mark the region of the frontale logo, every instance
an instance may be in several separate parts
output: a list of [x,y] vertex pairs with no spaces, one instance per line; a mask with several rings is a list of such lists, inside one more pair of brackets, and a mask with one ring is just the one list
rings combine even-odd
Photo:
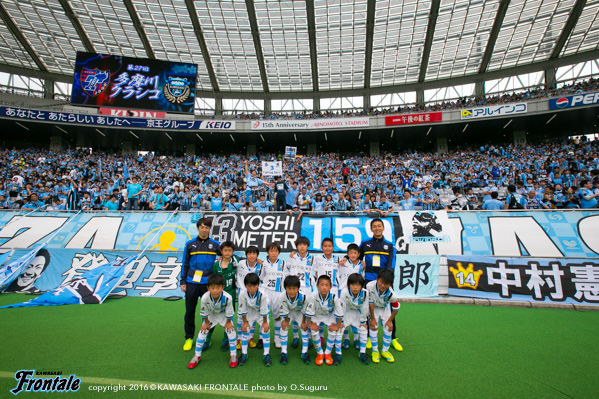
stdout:
[[[69,377],[62,377],[62,372],[37,372],[34,370],[20,370],[15,373],[15,379],[17,382],[17,386],[9,391],[15,395],[21,392],[75,392],[80,389],[81,379],[74,374],[69,375]],[[38,376],[41,378],[36,378],[33,376]]]
[[190,84],[187,78],[173,77],[169,76],[163,90],[166,98],[169,102],[179,104],[184,102],[190,95],[191,91]]

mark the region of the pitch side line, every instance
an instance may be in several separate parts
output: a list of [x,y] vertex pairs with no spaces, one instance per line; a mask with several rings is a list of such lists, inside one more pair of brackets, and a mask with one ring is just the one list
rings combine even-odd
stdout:
[[[255,392],[239,390],[221,391],[199,390],[160,390],[155,389],[146,391],[150,394],[152,392],[165,392],[169,391],[176,392],[183,392],[206,395],[219,396],[226,396],[250,398],[255,398],[276,399],[280,398],[289,399],[333,399],[320,396],[308,396],[293,394],[289,394],[278,392],[273,392],[257,391]],[[163,383],[144,381],[127,380],[96,377],[85,377],[77,375],[83,383],[90,385],[124,385],[128,386],[129,384],[138,385],[155,385],[170,386],[185,385],[189,386],[194,384]],[[12,372],[0,371],[0,378],[10,379],[14,379],[16,373]],[[79,392],[88,389],[80,388]],[[90,391],[88,392],[100,393],[104,392]],[[111,390],[107,390],[106,392],[111,392]]]

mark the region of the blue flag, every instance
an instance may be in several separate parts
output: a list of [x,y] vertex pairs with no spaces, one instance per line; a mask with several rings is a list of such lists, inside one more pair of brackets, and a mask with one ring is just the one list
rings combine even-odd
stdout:
[[0,272],[0,291],[4,291],[17,277],[21,275],[25,266],[28,265],[40,249],[42,249],[43,245],[34,249],[26,254],[22,256],[16,261],[5,264],[8,257],[13,253],[12,251],[8,253],[2,255],[1,261]]
[[54,290],[46,292],[38,297],[26,302],[4,306],[0,308],[8,308],[42,306],[49,306],[73,304],[101,304],[108,296],[121,282],[128,273],[133,265],[136,256],[132,256],[101,265],[69,281],[62,284]]

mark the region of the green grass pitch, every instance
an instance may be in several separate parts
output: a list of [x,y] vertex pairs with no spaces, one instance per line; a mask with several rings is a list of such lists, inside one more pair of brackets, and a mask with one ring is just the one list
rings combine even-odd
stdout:
[[[126,298],[107,301],[101,305],[42,307],[0,310],[1,339],[0,374],[0,397],[13,397],[9,391],[17,385],[13,374],[20,369],[35,369],[39,371],[60,371],[65,375],[73,374],[82,379],[82,387],[75,393],[18,393],[19,398],[119,397],[128,398],[204,397],[294,398],[303,397],[350,398],[596,398],[599,391],[599,355],[599,312],[564,310],[403,303],[397,317],[398,337],[404,348],[401,354],[391,349],[396,361],[391,365],[382,359],[380,364],[362,365],[357,358],[358,352],[353,348],[344,352],[341,366],[305,366],[299,358],[300,349],[289,349],[289,364],[283,367],[278,363],[279,351],[272,346],[273,367],[263,367],[261,350],[250,348],[247,366],[228,369],[228,354],[219,351],[223,328],[217,327],[213,348],[203,353],[201,362],[195,370],[186,369],[193,352],[182,351],[184,305],[182,301],[169,302],[156,298]],[[0,295],[0,305],[21,302],[32,297],[16,294]],[[247,385],[248,390],[211,390],[209,384],[236,384],[240,389]],[[161,384],[174,384],[171,388],[199,386],[197,391],[156,390]],[[127,390],[98,392],[89,389],[98,385],[112,389],[119,385]],[[298,390],[302,385],[323,390]],[[259,391],[251,392],[258,385]]]

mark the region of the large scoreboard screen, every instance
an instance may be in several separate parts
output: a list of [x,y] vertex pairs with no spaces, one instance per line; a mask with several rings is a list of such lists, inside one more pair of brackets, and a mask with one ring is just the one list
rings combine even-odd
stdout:
[[153,110],[182,113],[193,113],[194,108],[197,71],[197,64],[172,62],[149,59],[141,59],[122,56],[77,52],[71,101],[73,105],[104,106]]

